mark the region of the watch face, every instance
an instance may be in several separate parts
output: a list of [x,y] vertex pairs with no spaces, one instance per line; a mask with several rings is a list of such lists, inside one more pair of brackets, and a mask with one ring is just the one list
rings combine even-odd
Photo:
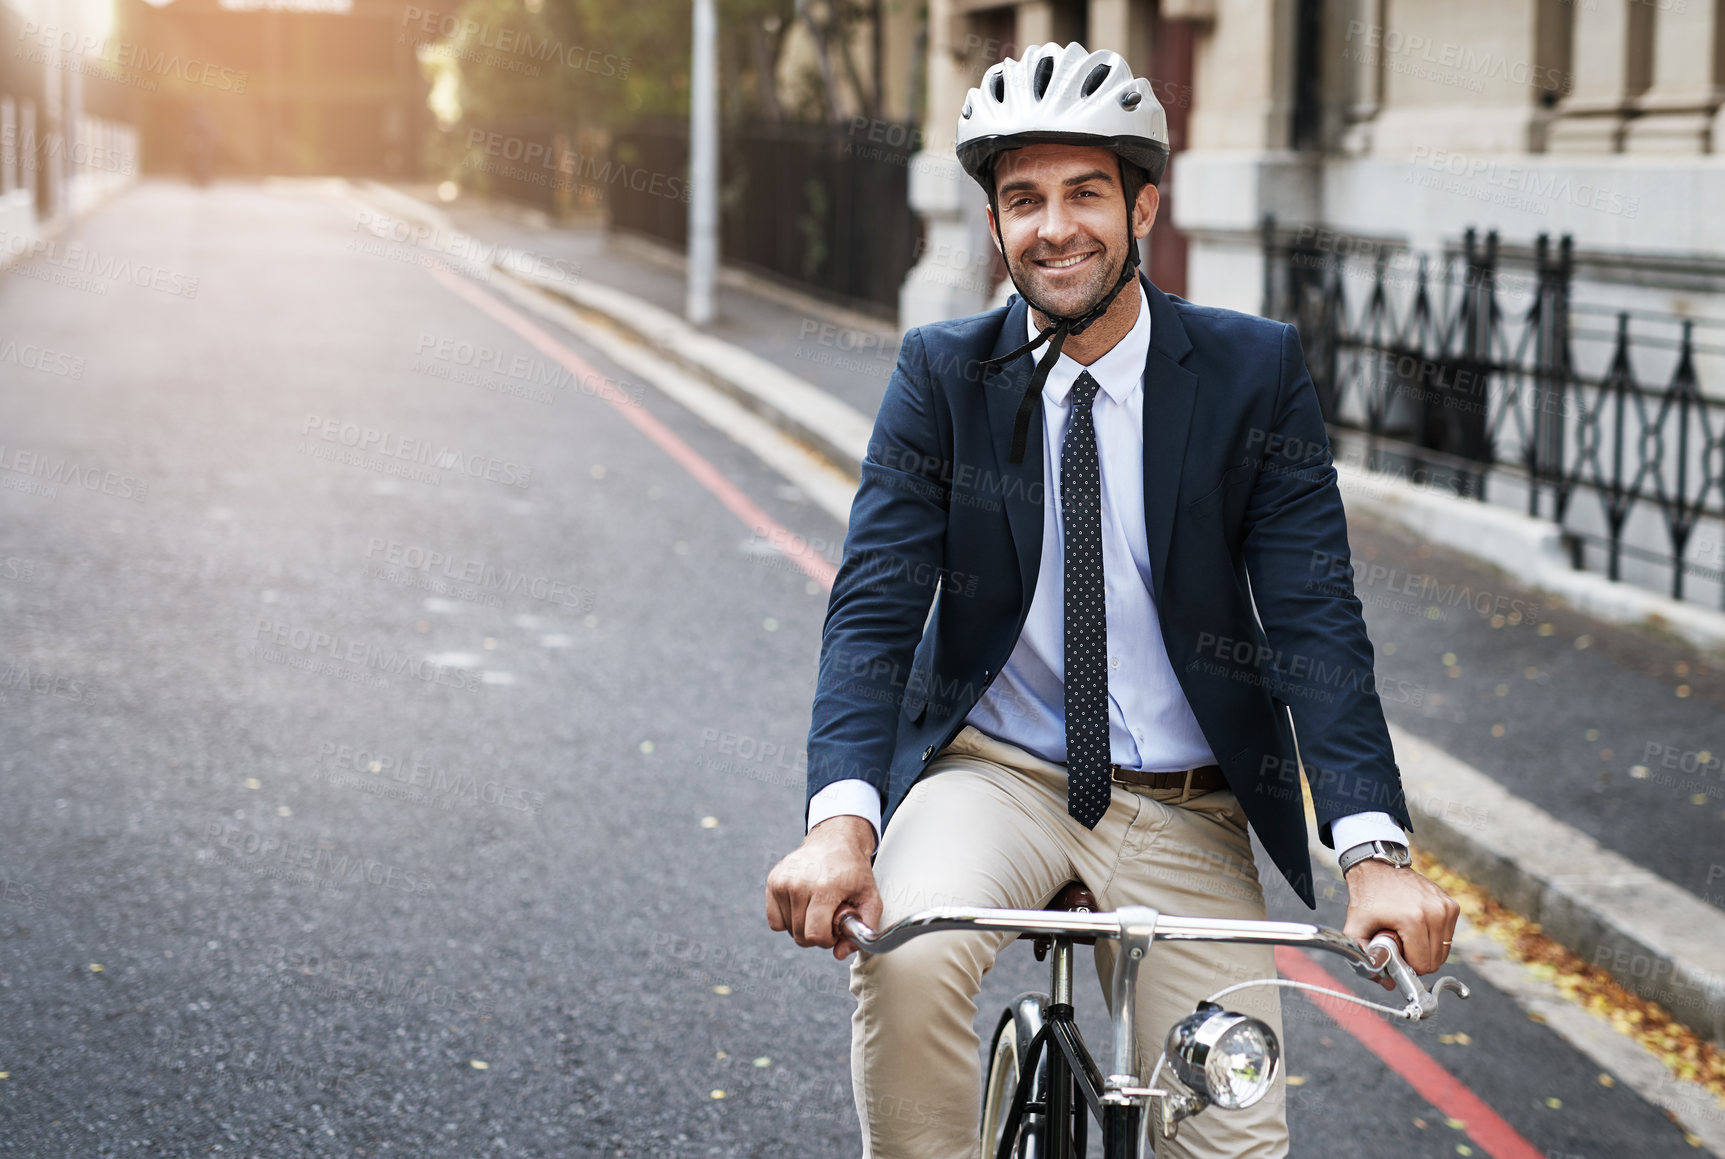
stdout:
[[1412,861],[1410,850],[1405,846],[1392,843],[1384,843],[1383,848],[1388,860],[1393,864],[1399,867],[1411,867]]

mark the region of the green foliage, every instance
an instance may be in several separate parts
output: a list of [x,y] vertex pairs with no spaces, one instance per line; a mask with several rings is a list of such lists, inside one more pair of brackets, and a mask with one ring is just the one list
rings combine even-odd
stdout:
[[[463,30],[421,52],[429,74],[452,95],[462,121],[483,123],[525,119],[547,119],[574,127],[607,130],[644,118],[688,116],[692,5],[686,0],[534,0],[531,9],[527,0],[466,0],[457,13]],[[795,18],[795,0],[717,0],[722,80],[726,110],[733,115],[761,112],[771,101],[761,93],[761,62],[775,68],[784,37]]]

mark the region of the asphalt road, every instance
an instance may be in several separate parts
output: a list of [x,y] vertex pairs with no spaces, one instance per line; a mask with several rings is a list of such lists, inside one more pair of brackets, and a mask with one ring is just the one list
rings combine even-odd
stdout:
[[[767,930],[760,912],[764,871],[799,836],[802,750],[825,594],[663,449],[669,431],[776,522],[830,543],[843,529],[746,451],[562,334],[610,383],[571,375],[458,294],[414,251],[356,229],[357,207],[332,186],[139,187],[73,230],[53,256],[0,277],[0,1064],[0,1153],[24,1156],[826,1156],[858,1153],[847,1075],[849,1005],[842,967]],[[1694,1154],[1666,1118],[1482,983],[1473,1002],[1408,1035],[1549,1159]],[[1296,1156],[1488,1154],[1326,1016],[1288,999]],[[989,978],[979,1021],[1041,973],[1016,949]],[[1101,996],[1090,986],[1079,998],[1097,1035]],[[1304,916],[1280,891],[1273,912]]]

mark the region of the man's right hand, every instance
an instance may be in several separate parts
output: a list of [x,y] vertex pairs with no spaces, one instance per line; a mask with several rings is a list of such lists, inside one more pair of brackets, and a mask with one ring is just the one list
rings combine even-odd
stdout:
[[800,946],[832,947],[835,959],[842,960],[859,947],[837,936],[833,921],[841,907],[853,908],[870,927],[878,926],[883,908],[870,861],[876,843],[871,822],[859,816],[843,815],[829,818],[811,829],[800,846],[781,860],[768,875],[766,886],[766,913],[769,926],[776,931],[788,931]]

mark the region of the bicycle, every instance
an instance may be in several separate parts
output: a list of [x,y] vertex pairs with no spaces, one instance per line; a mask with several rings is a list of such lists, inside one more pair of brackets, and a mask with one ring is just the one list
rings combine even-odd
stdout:
[[[1038,961],[1052,949],[1050,993],[1022,993],[1003,1011],[991,1048],[980,1126],[984,1159],[1081,1159],[1092,1116],[1101,1126],[1105,1159],[1145,1159],[1152,1128],[1159,1139],[1174,1139],[1180,1123],[1213,1105],[1225,1110],[1250,1108],[1270,1091],[1281,1068],[1280,1046],[1270,1026],[1224,1008],[1218,1000],[1249,986],[1273,985],[1319,992],[1407,1020],[1431,1018],[1445,989],[1466,1000],[1469,988],[1454,977],[1442,976],[1428,990],[1403,960],[1394,937],[1379,933],[1364,949],[1337,929],[1303,923],[1174,917],[1144,906],[1097,913],[1095,900],[1079,881],[1062,888],[1051,907],[1043,910],[943,907],[916,913],[876,932],[848,909],[835,916],[835,929],[866,953],[888,952],[912,938],[937,931],[968,930],[1014,933],[1034,941]],[[1163,1053],[1146,1084],[1136,1075],[1135,998],[1139,970],[1156,940],[1282,945],[1317,948],[1340,954],[1364,979],[1393,981],[1407,1004],[1400,1009],[1296,981],[1273,978],[1236,983],[1213,994],[1170,1031]],[[1073,1001],[1073,945],[1094,944],[1097,938],[1119,940],[1111,985],[1112,1069],[1104,1078],[1075,1024]],[[1164,1089],[1155,1085],[1166,1065],[1174,1080]]]

